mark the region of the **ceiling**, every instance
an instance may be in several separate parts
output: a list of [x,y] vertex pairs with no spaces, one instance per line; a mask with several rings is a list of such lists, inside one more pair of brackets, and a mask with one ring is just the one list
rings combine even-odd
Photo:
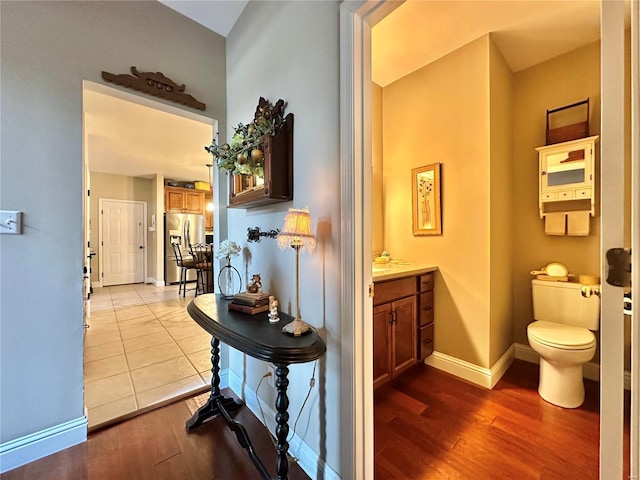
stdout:
[[105,86],[96,91],[92,88],[85,88],[83,94],[83,103],[85,122],[86,150],[90,171],[148,178],[158,173],[162,174],[168,179],[195,181],[208,181],[209,176],[206,164],[211,162],[211,156],[204,150],[204,146],[210,144],[214,134],[211,122],[207,123],[164,111],[167,106],[148,100],[144,102],[152,106],[142,105],[112,95],[123,95],[118,91]]
[[[495,43],[514,72],[567,52],[599,39],[600,0],[549,1],[545,0],[452,1],[426,1],[410,0],[405,2],[372,29],[372,79],[380,85],[385,86],[490,32]],[[198,120],[164,112],[95,91],[85,90],[86,146],[91,171],[146,177],[161,173],[167,178],[192,181],[197,180],[208,181],[208,171],[205,165],[212,159],[202,148],[210,143],[213,133],[211,125]],[[222,1],[158,0],[164,4],[223,36],[227,36],[248,2],[243,0]]]
[[406,1],[372,29],[372,80],[383,87],[450,53],[489,32],[511,69],[516,72],[575,49],[599,39],[600,17],[600,0],[581,0],[559,1],[538,0],[458,1]]

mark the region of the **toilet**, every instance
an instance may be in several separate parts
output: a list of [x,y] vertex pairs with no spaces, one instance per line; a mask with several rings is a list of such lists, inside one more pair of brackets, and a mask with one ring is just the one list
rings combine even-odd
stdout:
[[527,335],[530,346],[540,355],[540,374],[538,391],[541,397],[548,402],[564,408],[577,408],[584,402],[585,393],[582,372],[582,364],[592,360],[596,350],[596,339],[593,332],[598,330],[600,309],[599,286],[569,282],[537,280],[533,279],[532,284],[534,321],[527,328]]

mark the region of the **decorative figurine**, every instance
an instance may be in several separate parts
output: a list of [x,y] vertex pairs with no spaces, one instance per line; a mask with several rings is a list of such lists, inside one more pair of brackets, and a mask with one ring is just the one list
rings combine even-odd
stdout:
[[262,293],[262,289],[261,280],[260,274],[252,274],[252,279],[247,286],[247,291],[250,293]]
[[278,314],[278,302],[273,295],[269,295],[269,312],[268,316],[270,324],[271,323],[276,323],[280,320]]

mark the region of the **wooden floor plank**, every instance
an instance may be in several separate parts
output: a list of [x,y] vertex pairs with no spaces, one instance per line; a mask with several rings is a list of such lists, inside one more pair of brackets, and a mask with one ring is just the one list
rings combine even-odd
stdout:
[[[257,480],[261,478],[246,451],[239,446],[235,435],[221,418],[213,418],[190,433],[186,432],[185,423],[191,416],[195,403],[186,399],[109,427],[89,433],[88,441],[5,473],[1,476],[2,480],[164,480]],[[275,476],[276,452],[269,433],[247,407],[234,411],[233,416],[244,425],[250,436],[255,450],[269,472]],[[290,463],[289,480],[305,480],[309,478],[296,463]],[[225,390],[225,394],[230,395],[231,391]]]
[[[516,360],[493,390],[484,389],[427,366],[419,365],[377,391],[374,396],[375,420],[375,464],[376,480],[399,479],[435,479],[454,478],[480,480],[528,480],[589,480],[598,478],[599,432],[599,395],[597,383],[585,379],[586,401],[578,409],[564,409],[548,403],[538,395],[538,365]],[[396,408],[406,397],[412,399]],[[421,413],[416,405],[425,405]],[[624,439],[628,443],[628,431]]]

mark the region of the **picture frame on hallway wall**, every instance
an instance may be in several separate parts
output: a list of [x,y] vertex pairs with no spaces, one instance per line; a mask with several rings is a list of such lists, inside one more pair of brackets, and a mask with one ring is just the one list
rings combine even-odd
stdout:
[[412,169],[411,172],[412,184],[413,236],[434,235],[442,235],[441,208],[441,192],[440,183],[441,163],[432,164]]

